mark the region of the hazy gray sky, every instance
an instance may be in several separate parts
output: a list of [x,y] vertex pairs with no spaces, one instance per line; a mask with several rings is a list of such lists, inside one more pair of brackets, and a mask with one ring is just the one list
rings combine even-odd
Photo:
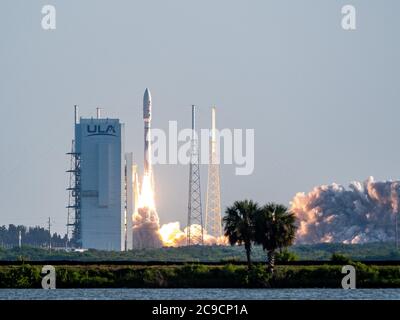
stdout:
[[[143,147],[142,98],[145,87],[149,87],[153,95],[153,126],[166,129],[170,120],[178,120],[180,128],[190,126],[190,104],[200,105],[199,125],[209,127],[210,105],[218,106],[218,128],[255,128],[255,170],[252,176],[234,176],[234,166],[222,166],[221,171],[222,196],[223,208],[238,199],[251,198],[261,202],[276,201],[288,204],[296,192],[307,191],[317,185],[335,182],[347,184],[351,180],[364,180],[371,174],[377,179],[399,179],[400,173],[399,121],[400,117],[399,60],[400,1],[394,0],[350,0],[234,1],[230,0],[108,1],[91,0],[41,1],[2,0],[0,6],[0,115],[3,120],[0,129],[0,224],[44,225],[48,216],[52,217],[57,232],[65,232],[68,175],[69,158],[64,154],[69,151],[73,132],[73,104],[79,104],[82,116],[93,116],[97,106],[103,107],[105,116],[120,118],[126,125],[126,145],[142,169]],[[186,224],[188,172],[188,166],[155,166],[158,210],[162,223],[179,220]],[[57,30],[45,32],[41,27],[41,9],[44,4],[53,4],[57,11]],[[344,31],[341,27],[341,6],[351,4],[357,8],[357,31]],[[202,166],[202,184],[204,197],[208,171]]]

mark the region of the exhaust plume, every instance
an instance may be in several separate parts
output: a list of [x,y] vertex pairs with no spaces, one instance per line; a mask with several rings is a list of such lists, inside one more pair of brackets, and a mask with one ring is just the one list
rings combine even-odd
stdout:
[[158,248],[162,247],[162,242],[159,230],[160,227],[159,222],[159,218],[155,208],[154,194],[152,184],[152,178],[150,174],[145,173],[143,177],[141,192],[138,198],[138,207],[133,216],[133,246],[136,248]]
[[[187,227],[182,231],[180,228],[180,222],[173,222],[165,224],[160,228],[160,232],[163,243],[164,246],[169,247],[173,247],[186,246],[187,242]],[[209,235],[205,229],[203,229],[203,240],[205,245],[228,245],[227,238],[223,236],[221,237],[216,237]],[[201,232],[201,226],[196,224],[192,224],[190,230],[192,234],[199,233]]]
[[[159,218],[155,207],[154,194],[152,179],[148,174],[144,174],[142,184],[141,191],[138,197],[138,206],[133,216],[133,246],[140,249],[145,248],[175,247],[186,246],[187,242],[187,227],[181,230],[179,222],[173,222],[165,224],[160,227]],[[214,237],[208,234],[204,228],[203,231],[203,239],[205,245],[227,245],[229,241],[224,237]],[[191,234],[200,233],[201,231],[201,226],[195,224],[191,226]]]
[[395,227],[396,217],[399,213],[400,189],[400,181],[391,181],[375,182],[372,176],[364,182],[352,182],[347,189],[339,184],[324,185],[316,187],[309,193],[297,193],[291,203],[291,209],[298,219],[299,226],[296,238],[296,243],[318,243],[325,242],[360,243],[382,241],[393,241],[395,237]]

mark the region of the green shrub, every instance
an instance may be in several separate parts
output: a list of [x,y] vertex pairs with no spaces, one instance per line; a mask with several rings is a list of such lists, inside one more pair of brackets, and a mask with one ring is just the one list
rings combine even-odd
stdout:
[[[339,265],[303,266],[277,265],[273,276],[268,273],[264,264],[255,264],[250,271],[245,265],[228,264],[224,265],[209,265],[189,264],[181,266],[71,266],[56,266],[56,277],[57,288],[90,288],[103,287],[122,288],[159,287],[204,288],[232,288],[236,287],[253,288],[269,287],[278,288],[341,288],[341,281],[344,276],[341,272],[343,263]],[[350,262],[356,269],[356,279],[358,288],[395,287],[400,288],[400,266],[371,266],[356,262]],[[41,288],[41,266],[31,266],[26,264],[18,266],[0,266],[0,288]]]
[[12,267],[9,273],[6,277],[7,279],[8,287],[13,288],[37,288],[41,287],[41,277],[39,269],[37,267],[23,264],[22,266]]
[[293,261],[297,261],[299,260],[299,256],[296,254],[285,249],[281,252],[277,252],[276,256],[275,258],[277,263],[284,263]]
[[330,261],[338,265],[342,265],[351,264],[352,262],[352,260],[348,257],[347,256],[340,253],[333,253],[330,259]]
[[263,265],[254,265],[248,272],[247,285],[250,287],[262,288],[266,287],[270,287],[270,285],[271,273],[267,271],[266,267]]
[[143,271],[143,283],[145,287],[167,287],[168,282],[162,271],[158,269],[152,268],[150,268]]

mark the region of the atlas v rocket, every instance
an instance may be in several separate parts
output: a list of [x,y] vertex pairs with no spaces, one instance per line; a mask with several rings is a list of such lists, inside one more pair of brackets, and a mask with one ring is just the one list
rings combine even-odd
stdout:
[[151,149],[151,116],[152,102],[151,93],[147,87],[144,94],[143,103],[143,108],[144,130],[144,173],[152,177],[152,172]]

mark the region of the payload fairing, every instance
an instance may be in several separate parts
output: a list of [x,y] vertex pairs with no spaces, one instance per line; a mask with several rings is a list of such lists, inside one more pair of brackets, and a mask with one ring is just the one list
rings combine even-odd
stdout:
[[152,173],[151,150],[151,117],[152,101],[151,94],[148,88],[146,88],[143,99],[143,108],[144,130],[144,170],[145,174],[148,174],[152,178]]

